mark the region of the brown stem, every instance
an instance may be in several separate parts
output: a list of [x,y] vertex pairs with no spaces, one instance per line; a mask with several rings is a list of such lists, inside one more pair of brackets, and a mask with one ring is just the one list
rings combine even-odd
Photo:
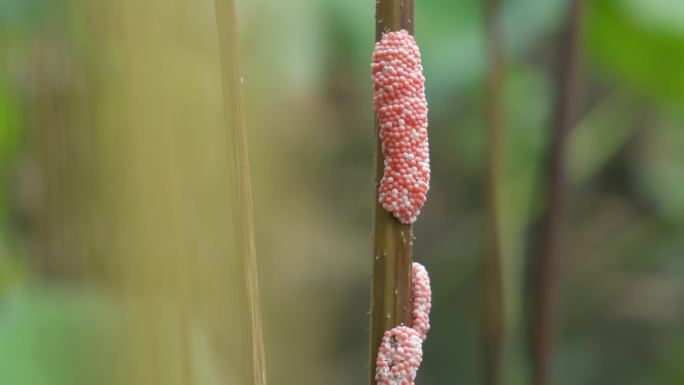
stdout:
[[501,132],[502,128],[502,89],[504,70],[500,25],[500,0],[487,0],[485,4],[485,28],[487,63],[487,70],[485,104],[486,145],[485,230],[483,292],[484,296],[483,319],[484,380],[486,385],[495,385],[500,384],[504,321],[502,282],[502,270],[498,204],[497,193],[500,183]]
[[567,134],[576,121],[575,111],[578,77],[578,52],[581,28],[582,0],[571,0],[569,12],[559,45],[556,84],[556,93],[554,112],[552,116],[550,142],[545,178],[546,206],[539,223],[539,235],[533,246],[528,263],[529,307],[528,333],[533,385],[546,385],[550,383],[551,356],[555,330],[554,307],[557,280],[556,267],[558,256],[561,226],[563,219],[564,198],[566,186],[566,172],[565,159]]
[[[375,372],[378,349],[384,332],[400,324],[411,326],[411,273],[413,234],[411,225],[403,224],[396,219],[379,204],[378,195],[379,182],[383,174],[384,162],[379,135],[379,126],[376,116],[375,129],[376,146],[375,153],[375,212],[373,237],[374,241],[374,259],[372,283],[371,313],[370,360],[370,384],[375,385]],[[383,32],[395,31],[403,29],[413,33],[413,23],[414,5],[413,0],[377,0],[376,5],[376,41],[380,40]]]
[[251,385],[266,385],[266,368],[261,316],[254,232],[252,195],[247,140],[245,129],[242,93],[242,80],[239,63],[235,9],[233,0],[215,0],[215,7],[222,75],[225,109],[233,178],[233,210],[236,246],[241,272],[240,276],[243,293],[241,302],[245,323],[243,330],[246,382]]

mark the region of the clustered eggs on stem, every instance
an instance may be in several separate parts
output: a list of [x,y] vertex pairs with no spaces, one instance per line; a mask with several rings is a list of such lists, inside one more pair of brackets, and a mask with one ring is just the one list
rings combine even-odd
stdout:
[[390,212],[402,223],[409,224],[415,221],[426,199],[430,178],[429,152],[427,126],[427,104],[425,96],[425,83],[419,50],[414,37],[404,30],[383,34],[381,40],[376,43],[372,58],[371,70],[374,86],[374,105],[379,123],[379,134],[382,144],[382,152],[384,156],[384,170],[379,189],[379,201],[383,208]]
[[[383,33],[381,40],[376,43],[372,59],[371,69],[374,88],[374,105],[378,120],[382,154],[384,158],[384,168],[378,192],[379,203],[403,224],[414,223],[425,202],[430,180],[427,109],[425,94],[425,83],[419,50],[415,40],[406,30]],[[412,264],[412,290],[413,294],[412,325],[399,325],[385,332],[379,348],[376,364],[375,381],[380,385],[412,385],[422,360],[422,344],[430,327],[431,293],[429,277],[425,268],[416,262]]]
[[429,313],[431,309],[431,293],[429,277],[425,268],[418,263],[413,262],[412,268],[413,305],[412,314],[412,327],[401,325],[385,332],[380,345],[376,365],[375,381],[380,385],[413,385],[418,369],[422,361],[422,344],[430,327],[429,320]]

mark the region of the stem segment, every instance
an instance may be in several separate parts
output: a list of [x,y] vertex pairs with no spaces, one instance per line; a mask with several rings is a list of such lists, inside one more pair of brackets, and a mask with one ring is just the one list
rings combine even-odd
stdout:
[[[385,331],[402,324],[411,327],[412,294],[411,289],[411,274],[413,237],[411,225],[401,223],[382,207],[378,200],[379,185],[384,169],[384,157],[382,153],[378,121],[376,116],[375,127],[376,146],[375,153],[375,207],[373,239],[374,243],[374,261],[372,282],[370,350],[370,384],[375,385],[376,360],[379,346]],[[403,29],[413,34],[414,0],[376,0],[376,42],[380,40],[384,32],[397,31]]]
[[253,209],[247,139],[245,129],[242,93],[242,80],[239,63],[235,9],[233,0],[215,0],[215,7],[222,75],[226,119],[233,177],[233,216],[235,232],[236,249],[241,272],[240,276],[243,293],[241,303],[244,322],[243,339],[245,366],[245,382],[251,385],[266,385],[265,352],[263,338],[254,233]]
[[487,70],[485,104],[486,146],[485,223],[484,267],[483,280],[484,290],[483,323],[484,377],[486,385],[496,385],[500,383],[504,323],[502,271],[498,201],[497,193],[500,187],[500,171],[502,116],[502,90],[504,71],[500,25],[500,0],[487,0],[485,4],[485,39],[487,59]]
[[539,235],[533,247],[528,264],[529,308],[528,333],[533,385],[546,385],[550,383],[549,379],[552,348],[555,330],[554,310],[557,282],[556,266],[558,257],[560,235],[565,201],[566,175],[565,159],[567,134],[575,123],[575,111],[578,77],[578,50],[579,46],[583,0],[571,0],[568,17],[564,27],[558,50],[555,105],[551,123],[551,131],[549,151],[545,178],[546,208],[539,222]]

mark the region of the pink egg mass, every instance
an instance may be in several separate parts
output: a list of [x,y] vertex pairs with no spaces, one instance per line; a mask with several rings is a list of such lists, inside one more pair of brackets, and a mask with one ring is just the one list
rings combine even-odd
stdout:
[[376,366],[376,382],[380,385],[409,385],[414,383],[418,369],[422,361],[422,341],[417,331],[409,327],[403,326],[398,326],[385,332],[379,350]]
[[379,189],[379,202],[402,223],[409,224],[415,221],[425,201],[430,180],[429,150],[427,129],[428,123],[427,116],[428,112],[424,86],[425,80],[421,63],[420,53],[414,38],[405,30],[383,34],[382,38],[375,46],[371,68],[374,87],[374,105],[380,126],[379,134],[382,144],[382,152],[384,156],[384,170]]
[[429,318],[429,314],[431,310],[431,295],[430,280],[427,271],[423,265],[414,262],[412,265],[412,281],[413,299],[412,322],[412,328],[417,331],[422,340],[426,340],[426,335],[430,328]]
[[412,263],[412,288],[413,294],[412,327],[401,325],[385,332],[379,348],[376,364],[375,380],[380,385],[413,385],[422,360],[422,344],[430,327],[429,322],[429,315],[431,307],[431,293],[429,276],[425,268],[420,263]]

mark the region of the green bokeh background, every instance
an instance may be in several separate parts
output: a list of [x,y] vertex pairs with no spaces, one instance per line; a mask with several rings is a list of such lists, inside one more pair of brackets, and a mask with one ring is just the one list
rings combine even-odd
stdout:
[[[42,204],[51,194],[40,175],[43,135],[66,139],[46,142],[50,149],[68,148],[88,132],[111,159],[126,158],[126,143],[140,143],[143,153],[180,186],[208,186],[219,171],[198,168],[191,152],[211,142],[200,127],[219,111],[216,70],[216,48],[212,1],[137,1],[119,15],[110,1],[0,0],[0,385],[59,385],[119,383],[118,373],[137,365],[122,358],[126,331],[119,298],[106,277],[116,268],[100,261],[114,243],[126,243],[125,235],[73,233],[70,243],[96,239],[100,253],[57,253],[48,270],[40,267],[51,246],[40,248]],[[271,384],[366,383],[371,257],[373,115],[369,68],[374,32],[374,1],[363,0],[237,0],[240,40],[245,86],[246,116],[253,173],[257,238],[269,375]],[[684,2],[673,0],[587,0],[582,25],[582,77],[579,122],[569,136],[567,210],[561,243],[556,346],[553,371],[554,384],[678,385],[684,383],[684,82]],[[483,205],[483,80],[484,66],[482,1],[416,0],[416,37],[422,52],[430,114],[432,186],[423,214],[415,226],[415,258],[429,268],[433,286],[432,330],[427,341],[418,384],[481,384],[481,288]],[[529,384],[523,332],[523,262],[531,223],[539,216],[543,198],[540,181],[554,92],[553,77],[559,30],[568,6],[564,0],[503,1],[503,33],[506,65],[502,179],[500,190],[506,309],[505,385]],[[105,224],[114,221],[108,196],[90,202],[88,189],[74,203],[67,198],[82,188],[78,164],[96,164],[100,151],[78,155],[58,169],[66,189],[56,202],[66,202],[59,215],[69,216],[74,206]],[[180,147],[180,155],[173,165],[157,157],[155,136],[117,128],[142,116],[163,116],[166,112],[191,115],[193,124],[171,131],[159,123],[157,132]],[[236,383],[216,368],[230,365],[213,361],[208,327],[198,320],[191,334],[195,384]],[[115,90],[125,90],[145,101],[150,84],[164,84],[184,101],[179,111],[146,111],[145,104],[128,104]],[[146,322],[158,331],[171,353],[180,346],[163,304]],[[104,184],[121,176],[118,167],[140,168],[140,186],[160,182],[146,179],[145,164],[105,162]],[[220,235],[204,233],[189,219],[183,229],[194,229],[192,241],[209,248]],[[41,91],[55,99],[57,114],[41,120]],[[182,383],[173,357],[164,380],[150,377],[148,383]],[[196,206],[180,199],[178,210],[189,215],[227,215],[223,211],[195,213]],[[145,57],[117,49],[119,31],[125,46],[150,50]],[[40,129],[59,120],[55,131]],[[134,24],[126,17],[139,14]],[[203,297],[199,286],[192,295]]]

